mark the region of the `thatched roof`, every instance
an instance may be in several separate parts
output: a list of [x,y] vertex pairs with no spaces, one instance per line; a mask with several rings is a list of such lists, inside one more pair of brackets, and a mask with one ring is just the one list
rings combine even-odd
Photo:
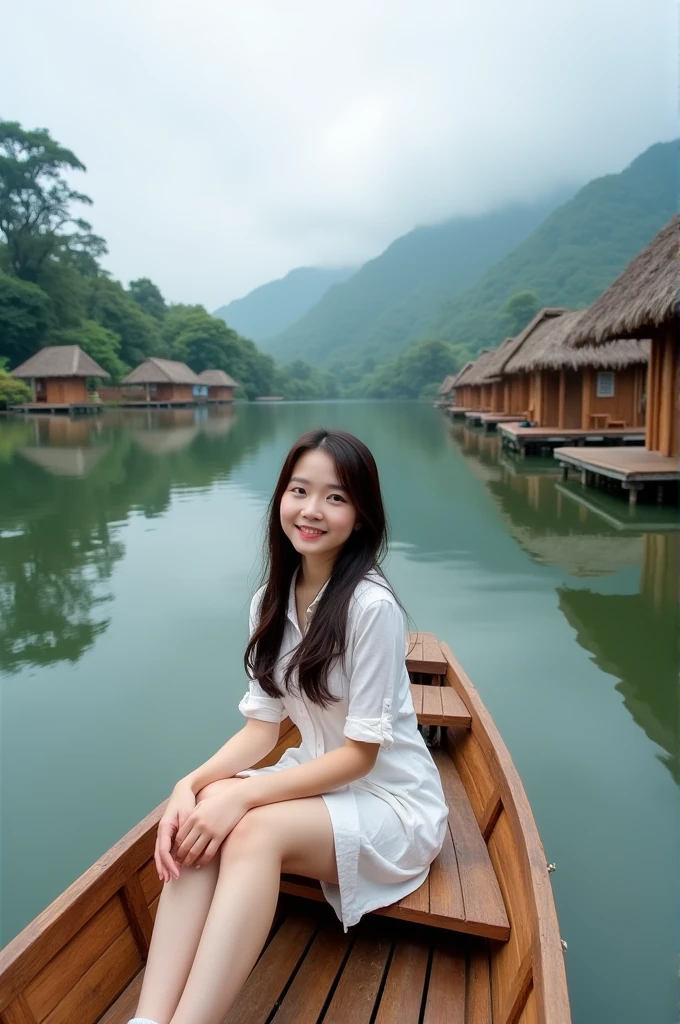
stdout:
[[446,377],[438,390],[437,394],[441,396],[448,394],[453,390],[456,377],[456,375],[448,375]]
[[200,382],[211,387],[229,387],[234,388],[238,387],[238,383],[228,374],[225,371],[217,369],[207,369],[198,374]]
[[615,339],[648,337],[656,329],[678,317],[678,298],[680,283],[678,252],[678,220],[675,216],[630,263],[614,282],[588,309],[570,343],[577,346],[588,344],[600,345]]
[[586,310],[564,311],[561,315],[535,319],[535,325],[530,332],[524,332],[524,339],[505,366],[505,373],[532,372],[539,369],[575,369],[588,366],[603,369],[621,369],[629,365],[647,362],[649,357],[649,342],[630,339],[613,341],[602,347],[589,346],[576,349],[569,345],[569,339],[573,336]]
[[487,373],[487,369],[495,355],[495,350],[491,349],[483,349],[468,372],[464,381],[465,385],[475,386],[481,384],[492,383]]
[[94,377],[109,378],[110,376],[101,366],[77,345],[65,345],[61,346],[48,346],[43,348],[11,372],[12,376],[26,379],[56,377]]
[[454,387],[458,387],[467,382],[467,374],[474,365],[474,361],[468,361],[462,368],[454,378]]
[[150,357],[134,369],[121,383],[126,384],[155,384],[164,383],[198,385],[202,383],[199,377],[183,362],[164,359],[154,357]]

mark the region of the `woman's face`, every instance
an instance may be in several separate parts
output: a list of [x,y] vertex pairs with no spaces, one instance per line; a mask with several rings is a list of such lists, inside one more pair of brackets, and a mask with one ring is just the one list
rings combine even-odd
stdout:
[[305,453],[296,463],[280,504],[280,518],[282,529],[297,551],[303,556],[315,558],[321,556],[324,560],[334,560],[357,525],[357,515],[348,493],[340,486],[334,460],[320,448]]

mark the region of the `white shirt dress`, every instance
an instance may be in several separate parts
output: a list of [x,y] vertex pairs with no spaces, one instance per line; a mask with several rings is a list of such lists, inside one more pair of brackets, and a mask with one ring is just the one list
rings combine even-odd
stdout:
[[[345,665],[340,658],[329,672],[329,690],[340,700],[324,709],[303,697],[292,678],[293,692],[275,699],[266,695],[254,679],[238,707],[244,716],[277,723],[289,715],[301,733],[301,746],[288,748],[274,766],[240,772],[239,776],[278,771],[304,763],[344,745],[345,738],[381,744],[375,765],[367,776],[323,795],[333,827],[339,884],[321,883],[324,894],[346,930],[368,912],[399,901],[424,883],[431,864],[443,846],[448,813],[438,772],[417,725],[405,662],[406,632],[402,612],[390,590],[377,573],[371,573],[357,586],[349,605]],[[291,586],[280,660],[274,677],[282,689],[283,666],[302,637],[296,611],[294,576]],[[256,621],[263,587],[252,600],[250,614],[251,635]],[[309,621],[323,593],[323,588],[306,612]]]

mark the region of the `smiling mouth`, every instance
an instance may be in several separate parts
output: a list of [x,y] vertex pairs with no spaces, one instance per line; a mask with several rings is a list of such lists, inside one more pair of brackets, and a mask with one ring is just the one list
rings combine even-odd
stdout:
[[306,533],[312,536],[319,536],[323,535],[326,531],[321,530],[307,527],[303,526],[298,526],[296,523],[296,528],[302,533]]

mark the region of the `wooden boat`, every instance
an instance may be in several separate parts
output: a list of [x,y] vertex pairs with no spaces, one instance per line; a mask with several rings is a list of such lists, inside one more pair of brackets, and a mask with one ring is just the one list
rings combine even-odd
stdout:
[[[447,646],[438,643],[432,634],[416,634],[407,660],[415,709],[432,745],[450,810],[449,831],[442,851],[421,888],[396,905],[366,916],[345,935],[315,881],[283,875],[278,911],[267,944],[227,1019],[227,1024],[529,1024],[570,1024],[570,1016],[563,953],[546,859],[523,786],[507,750],[475,688]],[[162,805],[135,827],[58,898],[0,953],[0,1021],[4,1024],[125,1024],[134,1012],[161,886],[151,857]],[[300,740],[290,720],[282,724],[279,743],[263,764],[277,760],[283,750]]]

